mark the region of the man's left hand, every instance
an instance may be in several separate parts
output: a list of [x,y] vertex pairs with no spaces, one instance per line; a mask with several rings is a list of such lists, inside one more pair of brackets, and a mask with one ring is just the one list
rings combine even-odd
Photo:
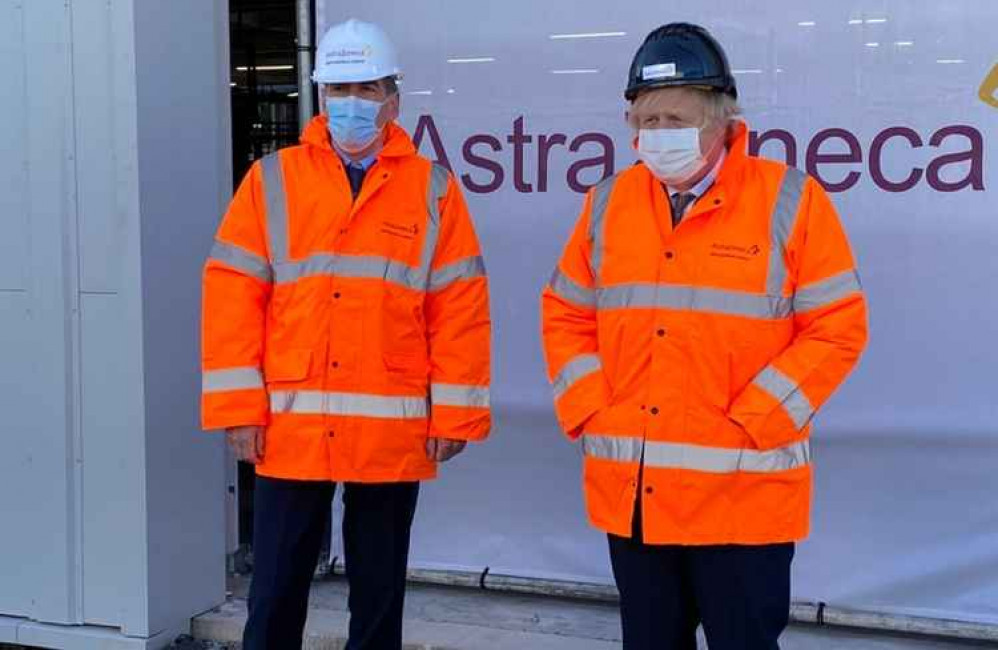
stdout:
[[427,442],[426,451],[429,459],[439,462],[446,462],[463,451],[467,445],[466,441],[440,438],[429,438]]

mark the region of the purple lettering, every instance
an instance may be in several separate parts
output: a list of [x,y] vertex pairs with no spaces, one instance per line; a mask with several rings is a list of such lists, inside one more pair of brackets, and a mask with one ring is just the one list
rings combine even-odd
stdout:
[[[816,178],[828,192],[841,192],[852,188],[860,179],[862,173],[855,171],[849,172],[843,181],[836,183],[825,180],[819,173],[818,166],[824,164],[853,164],[862,162],[862,151],[861,146],[856,137],[848,131],[838,128],[834,128],[820,131],[809,144],[806,155],[806,167],[807,173]],[[838,138],[845,142],[849,149],[848,153],[842,154],[820,153],[820,147],[824,142],[834,138]]]
[[501,142],[495,137],[483,134],[471,136],[463,145],[463,155],[466,162],[473,167],[486,170],[492,173],[492,180],[485,184],[480,184],[474,181],[468,172],[461,176],[463,184],[471,193],[488,193],[496,191],[500,188],[504,180],[504,171],[502,165],[495,161],[475,154],[472,149],[479,144],[488,145],[495,153],[502,150]]
[[749,132],[749,142],[748,147],[749,155],[759,157],[759,153],[763,144],[770,140],[778,140],[784,144],[784,156],[785,162],[788,166],[797,167],[797,142],[792,133],[782,129],[765,130],[761,135],[755,131]]
[[918,133],[908,127],[893,127],[885,130],[878,134],[871,143],[869,162],[871,175],[875,184],[882,189],[889,192],[905,192],[916,186],[922,177],[923,169],[919,167],[914,167],[909,175],[903,180],[899,182],[893,182],[884,176],[882,168],[882,150],[887,141],[895,137],[905,138],[913,148],[919,148],[923,146],[923,142]]
[[[973,127],[965,125],[955,125],[940,129],[931,136],[930,145],[937,148],[945,138],[955,135],[966,137],[970,142],[971,146],[970,150],[958,153],[942,155],[932,160],[928,166],[926,176],[929,185],[934,189],[941,192],[954,192],[971,186],[976,192],[985,190],[983,176],[983,157],[984,147],[982,134]],[[970,162],[970,168],[966,177],[956,182],[947,182],[942,180],[940,172],[945,165]]]
[[[614,145],[610,137],[601,133],[590,132],[579,135],[571,143],[569,148],[572,153],[577,152],[585,144],[592,143],[601,145],[603,150],[601,155],[577,161],[571,165],[567,172],[567,181],[572,190],[579,193],[585,193],[594,185],[614,174]],[[580,172],[591,167],[603,166],[601,178],[591,185],[584,184],[579,179]]]
[[548,177],[549,155],[550,149],[557,145],[565,145],[567,141],[567,135],[560,133],[554,133],[549,136],[543,134],[538,136],[538,167],[537,192],[547,192],[548,188]]
[[[799,164],[829,192],[844,192],[857,186],[865,172],[861,164],[867,162],[871,180],[882,192],[901,193],[915,189],[924,179],[935,192],[954,192],[969,188],[977,192],[985,189],[984,167],[985,145],[983,133],[975,127],[959,124],[940,127],[929,139],[909,126],[889,126],[875,135],[866,151],[855,134],[845,128],[829,128],[818,131],[808,143],[801,141],[791,132],[780,128],[749,132],[748,154],[760,158],[769,143],[776,142],[776,148],[770,145],[767,156],[794,166]],[[525,115],[515,117],[510,132],[494,135],[483,133],[473,135],[462,143],[464,171],[459,177],[467,190],[476,194],[500,191],[509,173],[517,193],[550,192],[551,176],[557,147],[566,147],[571,154],[565,182],[573,192],[584,193],[597,183],[613,175],[615,170],[615,145],[608,134],[588,131],[575,137],[564,132],[528,133]],[[412,139],[418,150],[428,141],[426,156],[452,170],[443,138],[431,114],[419,116]],[[900,166],[895,163],[894,152],[904,156],[923,155],[926,146],[940,149],[930,162]],[[533,152],[529,150],[536,138],[536,182],[532,176]],[[968,144],[946,142],[952,136],[963,136]],[[504,147],[512,150],[512,160],[505,159]],[[807,144],[802,158],[798,158],[799,148]],[[597,145],[599,150],[583,149],[588,145]],[[841,166],[838,172],[825,166]],[[907,143],[892,143],[897,138]]]
[[517,191],[521,193],[531,193],[533,190],[532,186],[524,180],[525,163],[524,162],[524,145],[531,143],[533,137],[524,133],[524,118],[521,116],[514,121],[514,126],[513,133],[507,137],[507,142],[513,145],[514,149],[514,185]]
[[413,142],[417,150],[419,150],[424,134],[428,134],[435,158],[435,162],[442,165],[453,172],[444,146],[432,116],[430,115],[421,115],[418,120],[413,136]]

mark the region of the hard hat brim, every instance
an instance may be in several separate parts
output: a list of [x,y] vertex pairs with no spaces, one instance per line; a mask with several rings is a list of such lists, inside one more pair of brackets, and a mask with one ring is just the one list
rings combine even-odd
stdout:
[[387,71],[383,74],[367,69],[368,70],[349,72],[345,71],[341,74],[330,75],[330,74],[321,75],[314,71],[311,77],[312,83],[321,84],[350,83],[365,83],[388,78],[393,78],[397,80],[402,80],[403,76],[400,70]]
[[674,79],[647,81],[631,85],[624,91],[625,100],[634,101],[641,92],[670,87],[684,87],[706,89],[729,94],[737,100],[737,91],[723,76],[713,79],[698,78],[694,79]]

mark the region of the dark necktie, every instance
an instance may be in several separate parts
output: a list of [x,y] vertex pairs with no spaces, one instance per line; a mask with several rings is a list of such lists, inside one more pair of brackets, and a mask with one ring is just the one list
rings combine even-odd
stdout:
[[352,164],[347,164],[346,170],[353,197],[356,198],[360,192],[363,181],[366,174],[366,170],[359,166]]
[[672,224],[674,229],[678,226],[686,210],[692,202],[696,199],[696,195],[690,192],[682,193],[677,192],[671,196]]

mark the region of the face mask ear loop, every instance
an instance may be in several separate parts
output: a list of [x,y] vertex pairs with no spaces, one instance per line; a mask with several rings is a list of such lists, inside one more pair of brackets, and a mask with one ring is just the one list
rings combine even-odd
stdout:
[[321,83],[317,83],[317,94],[320,114],[326,114],[325,102],[326,96],[326,84]]
[[728,130],[728,126],[727,124],[718,127],[720,133],[715,142],[708,151],[703,153],[705,160],[710,161],[715,153],[726,147]]

